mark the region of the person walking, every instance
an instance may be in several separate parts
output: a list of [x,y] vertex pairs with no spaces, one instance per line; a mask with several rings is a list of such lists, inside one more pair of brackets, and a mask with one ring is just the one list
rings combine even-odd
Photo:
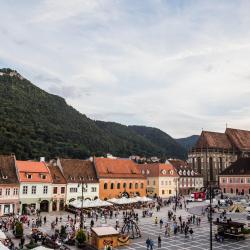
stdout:
[[161,248],[161,236],[159,234],[158,239],[158,248]]
[[162,229],[163,223],[162,217],[160,220],[160,229]]
[[190,228],[189,232],[191,236],[192,241],[193,239],[193,230],[194,229]]
[[149,237],[146,241],[147,250],[149,250],[150,246],[150,241]]
[[150,243],[150,250],[153,250],[154,242],[151,238]]

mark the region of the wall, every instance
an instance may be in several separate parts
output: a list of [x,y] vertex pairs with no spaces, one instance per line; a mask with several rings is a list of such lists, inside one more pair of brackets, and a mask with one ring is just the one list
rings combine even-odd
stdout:
[[[171,197],[176,195],[176,189],[177,187],[177,192],[179,192],[178,189],[178,177],[171,177],[165,176],[163,177],[159,177],[159,196],[163,198]],[[164,190],[164,195],[163,193]],[[177,181],[177,185],[176,183]]]
[[[138,192],[139,192],[140,196],[145,196],[146,194],[146,179],[105,179],[103,178],[98,181],[100,181],[100,185],[99,192],[100,199],[104,200],[106,197],[106,199],[117,198],[124,192],[126,192],[130,195],[128,196],[132,196]],[[107,183],[108,188],[106,189],[104,189],[104,183]],[[115,184],[113,189],[111,189],[111,183]],[[120,183],[120,189],[117,189],[117,184]],[[123,184],[126,183],[126,188],[123,188]],[[132,183],[132,188],[129,188],[129,184]],[[137,183],[138,184],[138,188],[135,188],[135,184]],[[142,183],[143,187],[141,189],[141,185]]]
[[[73,199],[81,199],[82,195],[82,188],[81,183],[79,186],[78,183],[68,183],[67,186],[66,203],[69,204],[69,201]],[[97,197],[99,197],[99,183],[88,183],[87,186],[86,190],[83,193],[84,200],[85,199],[89,199],[93,200]],[[77,192],[70,192],[71,187],[72,188],[77,188]],[[92,192],[92,188],[94,188],[97,190],[93,192]]]
[[234,194],[234,195],[238,194],[244,190],[244,194],[249,196],[250,192],[250,176],[222,176],[224,177],[220,177],[220,187],[223,193]]

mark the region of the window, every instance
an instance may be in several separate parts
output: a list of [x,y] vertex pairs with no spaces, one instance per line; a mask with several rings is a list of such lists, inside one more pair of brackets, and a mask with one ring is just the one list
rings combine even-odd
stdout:
[[230,192],[231,193],[233,193],[233,189],[231,187]]
[[154,179],[153,183],[154,187],[156,183]]
[[126,188],[126,183],[123,183],[123,188]]
[[226,183],[227,181],[227,179],[226,178],[222,178],[222,183]]
[[43,194],[47,194],[48,192],[48,186],[44,186],[43,189]]
[[147,181],[147,185],[151,184],[150,183],[148,179]]
[[169,181],[169,185],[171,185],[171,181]]
[[32,194],[36,194],[36,186],[32,186],[31,194],[32,192]]
[[109,188],[114,189],[114,183],[111,183],[111,187]]
[[32,179],[32,175],[31,174],[27,174],[27,178],[30,179]]
[[120,183],[117,183],[117,189],[120,189]]
[[77,188],[75,187],[71,187],[70,189],[70,193],[77,193]]
[[162,195],[166,194],[165,193],[164,189],[163,191],[162,189]]
[[132,189],[132,183],[129,183],[129,189]]
[[2,189],[0,189],[0,196],[2,196]]
[[249,179],[248,177],[247,182],[250,183],[250,178]]
[[233,179],[231,178],[229,178],[229,183],[233,183]]
[[108,185],[107,183],[104,183],[104,189],[107,189]]
[[168,181],[165,181],[165,185],[167,186],[168,185]]
[[135,183],[135,189],[138,189],[138,183]]
[[23,186],[23,194],[27,194],[28,192],[28,186]]
[[240,181],[240,183],[244,183],[244,178],[241,178]]
[[95,187],[91,187],[91,192],[96,192],[97,190],[97,188]]
[[65,187],[61,187],[61,194],[64,194],[65,192]]
[[142,182],[140,185],[141,190],[142,189],[143,189],[144,186]]
[[163,186],[164,185],[164,181],[161,181],[161,185]]
[[53,187],[53,194],[57,194],[57,187]]
[[226,188],[225,189],[224,187],[223,192],[226,193]]
[[46,175],[45,174],[41,174],[41,179],[46,179]]
[[13,193],[14,197],[16,195],[18,195],[18,188],[14,188]]
[[6,191],[5,193],[7,197],[8,196],[10,195],[10,188],[6,188],[5,192]]
[[171,194],[171,190],[169,190],[169,194]]

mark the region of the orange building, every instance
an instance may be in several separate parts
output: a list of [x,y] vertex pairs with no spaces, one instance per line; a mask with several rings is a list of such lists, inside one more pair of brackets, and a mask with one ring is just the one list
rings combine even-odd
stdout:
[[97,174],[99,181],[99,195],[100,199],[108,199],[122,197],[122,196],[129,197],[138,196],[136,195],[142,196],[146,196],[146,178],[142,175],[138,165],[131,160],[127,159],[113,158],[94,158],[94,162]]

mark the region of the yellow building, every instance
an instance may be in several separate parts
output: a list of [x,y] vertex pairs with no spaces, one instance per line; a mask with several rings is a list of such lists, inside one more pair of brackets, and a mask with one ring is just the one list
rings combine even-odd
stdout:
[[175,196],[176,194],[176,190],[178,193],[179,185],[179,177],[174,168],[171,164],[166,164],[156,163],[154,164],[143,164],[139,165],[141,170],[141,172],[147,179],[147,195],[152,196],[158,196],[162,198],[167,198],[171,196]]

